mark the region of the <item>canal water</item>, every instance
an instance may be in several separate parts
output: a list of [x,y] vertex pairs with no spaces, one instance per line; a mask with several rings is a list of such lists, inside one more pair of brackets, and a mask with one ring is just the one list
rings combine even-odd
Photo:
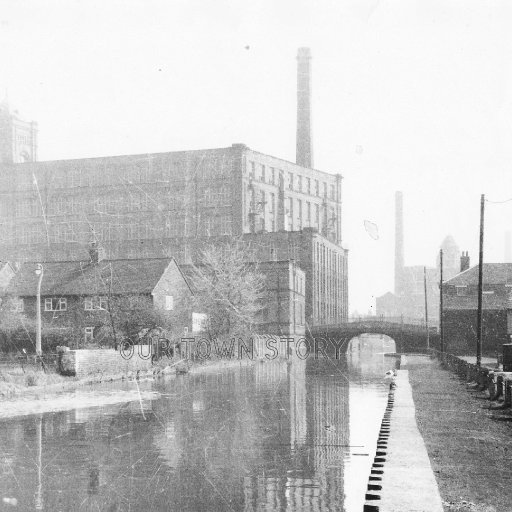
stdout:
[[[77,408],[0,419],[0,510],[99,511],[135,511],[158,510],[196,511],[317,511],[361,511],[380,422],[386,405],[388,383],[384,379],[385,372],[393,367],[393,359],[383,355],[394,350],[394,342],[386,337],[365,335],[351,341],[345,356],[338,360],[321,357],[289,363],[268,362],[185,375],[172,379],[141,383],[136,391],[140,399],[133,399],[135,382],[84,389],[72,395]],[[90,406],[91,397],[118,397],[100,406]]]

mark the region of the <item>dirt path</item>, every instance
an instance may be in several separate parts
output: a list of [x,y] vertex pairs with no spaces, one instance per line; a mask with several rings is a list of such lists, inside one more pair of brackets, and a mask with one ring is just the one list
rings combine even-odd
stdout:
[[482,394],[467,389],[464,382],[451,372],[441,368],[438,362],[423,356],[406,356],[406,365],[402,367],[409,370],[409,379],[412,387],[418,427],[424,439],[446,511],[512,512],[512,417],[510,412],[489,410],[490,402],[484,399]]

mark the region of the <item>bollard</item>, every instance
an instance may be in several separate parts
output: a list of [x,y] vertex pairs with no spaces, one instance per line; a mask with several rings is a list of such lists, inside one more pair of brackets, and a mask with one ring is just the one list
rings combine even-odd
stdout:
[[493,371],[489,371],[488,376],[488,383],[487,387],[489,392],[489,398],[491,401],[496,394],[497,387],[496,389],[495,375],[495,372]]
[[504,344],[502,345],[503,349],[503,371],[506,372],[512,372],[512,344]]
[[507,378],[508,379],[504,379],[504,392],[505,396],[504,407],[509,408],[512,406],[512,381]]
[[496,390],[494,395],[492,398],[493,401],[497,400],[504,395],[504,379],[503,375],[498,375],[496,379]]

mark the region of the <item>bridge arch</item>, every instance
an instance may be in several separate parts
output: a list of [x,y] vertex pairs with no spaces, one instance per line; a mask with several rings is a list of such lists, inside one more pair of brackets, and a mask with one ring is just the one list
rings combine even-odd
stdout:
[[[378,317],[371,317],[336,325],[315,326],[312,330],[313,337],[333,338],[337,340],[345,339],[347,344],[353,339],[364,334],[379,334],[387,336],[395,341],[396,349],[396,353],[404,353],[425,352],[427,349],[427,340],[426,329],[424,325],[393,321],[389,321]],[[439,342],[439,335],[436,327],[429,327],[429,348],[438,348]]]

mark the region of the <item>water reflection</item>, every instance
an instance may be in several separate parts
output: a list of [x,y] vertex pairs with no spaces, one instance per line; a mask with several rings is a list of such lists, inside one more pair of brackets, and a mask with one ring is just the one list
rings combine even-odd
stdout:
[[361,510],[368,473],[362,462],[369,465],[386,397],[382,377],[387,368],[376,343],[368,351],[363,344],[351,349],[344,359],[337,361],[315,360],[274,363],[258,363],[254,366],[180,376],[175,379],[142,385],[158,393],[158,398],[19,418],[1,421],[0,444],[1,497],[18,499],[18,510],[174,510],[187,511],[210,510],[348,510]]

